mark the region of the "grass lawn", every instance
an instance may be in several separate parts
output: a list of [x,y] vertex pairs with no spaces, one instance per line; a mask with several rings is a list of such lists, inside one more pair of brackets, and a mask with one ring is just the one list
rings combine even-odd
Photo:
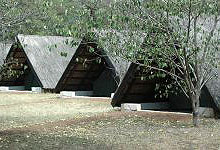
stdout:
[[124,149],[128,150],[139,149],[194,149],[213,149],[220,150],[220,120],[208,119],[202,119],[200,127],[196,128],[191,126],[191,115],[179,115],[167,113],[137,112],[124,112],[114,111],[111,106],[109,99],[61,99],[57,94],[36,94],[14,93],[0,93],[0,149],[23,149],[32,149],[36,150],[43,149],[102,149]]

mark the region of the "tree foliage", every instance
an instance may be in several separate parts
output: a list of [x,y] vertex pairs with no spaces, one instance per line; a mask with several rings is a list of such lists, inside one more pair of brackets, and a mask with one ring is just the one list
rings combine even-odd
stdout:
[[162,76],[169,75],[174,81],[175,85],[180,88],[192,103],[194,120],[194,124],[197,125],[199,102],[201,91],[205,84],[216,76],[215,68],[217,68],[219,63],[219,32],[220,6],[219,1],[215,0],[203,1],[205,0],[151,0],[147,1],[143,0],[130,0],[114,1],[99,0],[95,1],[82,1],[80,6],[77,6],[80,10],[75,17],[73,28],[63,33],[71,32],[73,36],[86,36],[98,39],[98,44],[107,49],[109,53],[121,56],[150,70],[155,74],[155,70]]
[[14,38],[18,33],[22,34],[29,33],[27,34],[39,33],[41,27],[45,18],[45,15],[43,11],[42,2],[44,1],[38,0],[36,1],[32,0],[12,0],[10,1],[6,0],[2,0],[0,4],[0,39],[1,41],[10,40]]
[[[15,36],[20,33],[21,34],[38,34],[42,33],[42,29],[41,28],[44,24],[44,22],[47,16],[45,15],[44,8],[41,2],[44,2],[40,0],[36,1],[28,0],[1,0],[0,7],[0,44],[4,45],[9,43],[13,43]],[[11,78],[18,77],[24,73],[24,70],[14,70],[13,68],[17,66],[17,67],[24,64],[18,64],[17,60],[11,58],[6,61],[5,61],[4,65],[0,66],[0,80],[6,79],[7,78]],[[0,47],[1,52],[2,51],[6,51],[6,47],[2,46]],[[2,52],[5,53],[7,52]]]

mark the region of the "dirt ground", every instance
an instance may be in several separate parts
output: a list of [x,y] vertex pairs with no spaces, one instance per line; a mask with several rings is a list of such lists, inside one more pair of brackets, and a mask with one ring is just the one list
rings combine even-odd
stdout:
[[191,115],[174,114],[170,113],[148,112],[125,112],[115,111],[110,104],[110,99],[61,99],[57,94],[50,94],[0,93],[0,149],[16,149],[32,149],[36,150],[43,149],[60,149],[64,150],[73,149],[121,149],[125,150],[142,149],[198,149],[211,149],[220,150],[220,120],[208,119],[201,119],[201,125],[197,128],[192,127],[191,120]]

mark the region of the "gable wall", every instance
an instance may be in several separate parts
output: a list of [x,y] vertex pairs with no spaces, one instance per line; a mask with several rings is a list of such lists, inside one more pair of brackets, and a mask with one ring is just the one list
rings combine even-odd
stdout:
[[148,80],[150,79],[145,80],[141,80],[141,76],[140,76],[138,71],[135,71],[135,72],[132,79],[130,84],[128,86],[127,90],[126,90],[122,99],[123,99],[123,102],[136,103],[147,103],[158,102],[162,102],[169,101],[165,98],[155,98],[156,91],[155,93],[156,81],[154,80]]
[[94,96],[100,96],[107,97],[111,97],[111,93],[114,93],[117,87],[116,81],[115,81],[116,79],[112,76],[112,72],[108,69],[105,69],[99,77],[93,82],[93,86]]
[[[95,53],[91,53],[86,45],[81,45],[77,51],[77,52],[74,57],[69,64],[67,69],[68,69],[63,76],[60,83],[59,84],[59,91],[94,91],[94,95],[99,96],[108,96],[112,95],[110,93],[114,92],[116,88],[115,86],[115,82],[113,78],[113,76],[111,76],[111,69],[106,68],[107,64],[105,61],[104,57],[99,57],[102,56],[100,52],[95,47]],[[101,58],[101,63],[97,62],[98,58]],[[86,60],[84,59],[88,60],[86,62],[81,60]]]
[[13,46],[13,47],[9,54],[8,58],[6,59],[9,60],[11,58],[15,59],[14,60],[20,64],[23,64],[23,66],[14,66],[13,69],[15,70],[22,71],[24,70],[24,66],[27,66],[27,68],[24,73],[24,74],[17,78],[18,77],[15,77],[1,81],[0,84],[2,86],[25,86],[25,90],[30,90],[32,86],[39,86],[38,81],[37,83],[37,78],[36,78],[31,70],[30,66],[28,65],[28,61],[26,56],[23,50],[20,46],[14,45]]

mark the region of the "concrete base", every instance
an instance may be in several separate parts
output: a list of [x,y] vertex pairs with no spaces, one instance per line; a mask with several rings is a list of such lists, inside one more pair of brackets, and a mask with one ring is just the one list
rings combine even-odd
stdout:
[[140,111],[141,109],[141,104],[131,103],[125,103],[121,104],[121,110],[124,111]]
[[170,106],[168,102],[160,102],[156,103],[143,103],[139,104],[135,103],[125,103],[121,104],[121,110],[129,111],[133,111],[148,110],[167,110],[171,107]]
[[155,103],[141,103],[141,109],[144,110],[166,110],[170,108],[170,104],[167,102],[159,102]]
[[111,93],[111,98],[113,98],[115,93]]
[[214,112],[213,108],[203,107],[199,107],[199,111],[200,117],[211,118],[215,117],[214,116]]
[[181,115],[192,116],[192,114],[190,113],[176,112],[162,111],[146,110],[141,110],[141,112],[155,113],[162,114],[170,114]]
[[68,97],[83,96],[93,96],[93,91],[61,91],[60,94],[61,97]]
[[43,93],[44,91],[45,90],[40,87],[32,87],[31,90],[33,93]]
[[7,87],[1,86],[0,89],[0,91],[9,91],[9,87]]
[[14,90],[18,90],[22,91],[25,90],[25,86],[1,86],[0,89],[0,91],[7,91]]

